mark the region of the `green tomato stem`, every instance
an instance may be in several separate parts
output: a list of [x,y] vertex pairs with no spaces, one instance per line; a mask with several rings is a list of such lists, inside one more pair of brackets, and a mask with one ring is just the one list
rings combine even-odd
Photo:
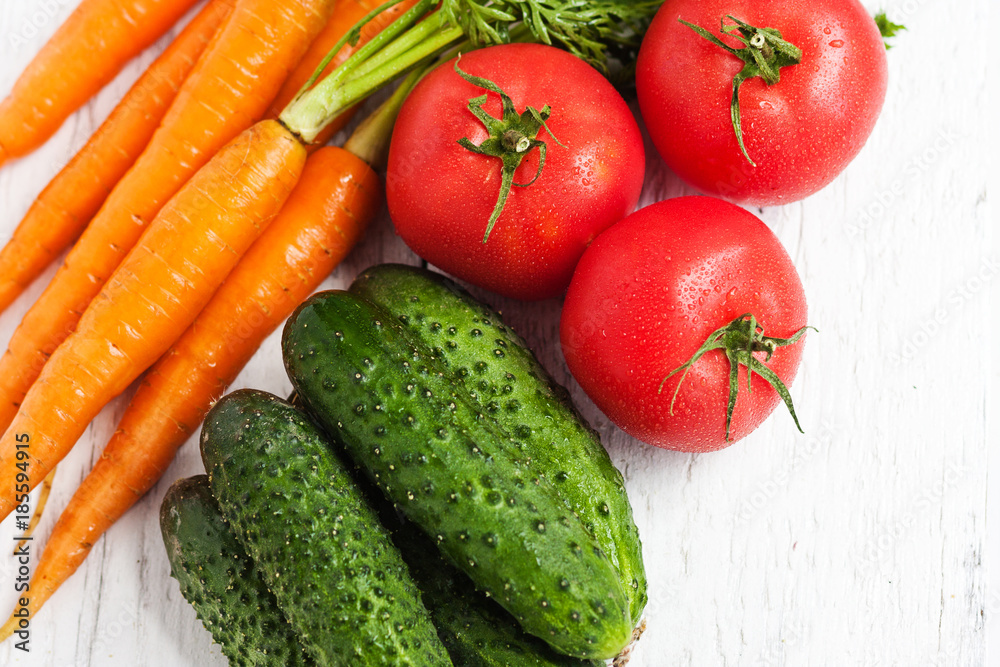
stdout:
[[[780,82],[780,68],[800,64],[803,54],[799,47],[783,39],[779,30],[772,28],[757,28],[729,15],[721,19],[721,32],[736,39],[743,44],[744,48],[734,49],[704,28],[679,19],[680,23],[689,27],[699,35],[743,61],[745,67],[733,78],[733,92],[730,105],[731,119],[740,150],[751,166],[757,166],[750,156],[745,146],[742,126],[739,95],[740,88],[746,80],[759,77],[769,86]],[[726,24],[726,18],[732,20],[734,24]]]
[[741,365],[747,369],[747,390],[751,392],[751,379],[754,372],[772,386],[782,399],[790,413],[799,431],[803,432],[796,415],[789,391],[778,375],[754,355],[758,352],[765,352],[765,361],[769,361],[776,349],[797,343],[811,327],[802,327],[792,337],[785,339],[763,336],[763,329],[752,314],[747,313],[713,332],[689,360],[666,375],[659,385],[658,393],[662,393],[666,381],[677,373],[682,372],[671,400],[669,412],[672,416],[675,401],[686,376],[691,367],[710,351],[719,350],[725,354],[729,363],[729,394],[726,414],[725,441],[729,442],[732,417],[736,405],[739,389],[738,375]]
[[892,49],[892,45],[889,43],[889,39],[895,37],[899,31],[908,30],[904,25],[894,23],[888,19],[886,12],[882,11],[875,16],[874,20],[883,38],[886,50]]
[[[466,136],[459,140],[460,145],[471,152],[488,157],[498,158],[501,162],[501,184],[497,202],[487,223],[483,243],[487,243],[491,232],[505,207],[512,186],[527,187],[533,184],[541,174],[545,164],[547,152],[547,143],[536,138],[543,127],[560,146],[564,147],[547,127],[546,123],[552,110],[547,104],[540,110],[530,106],[522,113],[518,114],[511,98],[494,81],[466,73],[459,66],[460,57],[455,63],[454,70],[464,79],[470,83],[500,96],[502,104],[502,115],[499,119],[489,115],[483,107],[488,98],[487,94],[469,100],[467,109],[482,122],[490,136],[481,143],[475,146]],[[539,148],[539,164],[535,176],[529,183],[517,184],[513,182],[516,171],[532,148]]]

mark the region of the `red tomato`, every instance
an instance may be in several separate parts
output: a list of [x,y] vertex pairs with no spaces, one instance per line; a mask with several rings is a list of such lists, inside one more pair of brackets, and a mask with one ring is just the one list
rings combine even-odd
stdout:
[[[386,181],[389,212],[399,236],[422,258],[459,278],[507,296],[522,299],[542,299],[562,294],[585,247],[602,231],[635,209],[644,179],[644,151],[639,127],[624,100],[602,75],[580,59],[556,48],[535,44],[512,44],[477,50],[462,56],[459,65],[465,73],[491,80],[510,97],[519,115],[529,104],[539,110],[550,104],[551,116],[536,137],[547,144],[546,163],[536,182],[527,187],[512,187],[504,209],[484,244],[484,234],[500,193],[502,160],[478,154],[458,144],[465,137],[478,147],[489,136],[483,122],[470,113],[469,100],[488,93],[484,109],[491,117],[502,117],[500,96],[463,79],[454,69],[454,60],[432,71],[409,95],[394,129]],[[540,151],[532,148],[515,173],[514,184],[529,183],[538,171]]]
[[[751,392],[747,390],[747,366],[739,365],[739,385],[728,441],[726,435],[730,366],[723,350],[710,351],[693,363],[681,383],[681,371],[663,379],[690,360],[712,333],[751,313],[763,329],[763,337],[791,338],[806,325],[806,298],[794,266],[778,240],[762,221],[735,205],[710,197],[684,197],[657,203],[632,214],[599,236],[581,258],[567,293],[561,321],[561,344],[570,371],[598,407],[625,432],[649,444],[680,451],[703,452],[723,448],[752,432],[774,409],[782,398],[763,378],[755,373]],[[802,354],[802,342],[777,347],[766,365],[787,385],[793,380]],[[759,351],[752,356],[762,363],[768,355]]]
[[[857,0],[667,0],[655,17],[643,41],[638,60],[636,83],[641,112],[657,150],[671,169],[697,190],[736,202],[763,206],[793,202],[812,194],[833,180],[861,150],[876,122],[884,100],[887,83],[887,66],[884,43],[876,24]],[[745,62],[678,21],[683,20],[707,30],[733,48],[742,48],[740,41],[720,34],[720,20],[728,14],[755,27],[777,29],[785,40],[801,48],[801,63],[780,68],[780,81],[768,87],[761,77],[743,82],[739,96],[745,147],[756,168],[740,152],[730,112],[734,78],[743,68]]]

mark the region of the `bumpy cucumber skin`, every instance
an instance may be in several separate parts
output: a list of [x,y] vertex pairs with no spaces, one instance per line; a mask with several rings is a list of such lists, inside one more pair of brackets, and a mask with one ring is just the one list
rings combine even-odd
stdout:
[[394,539],[400,548],[427,605],[440,637],[456,665],[467,667],[604,667],[605,661],[589,660],[585,661],[556,653],[543,641],[524,632],[513,618],[498,605],[475,590],[470,580],[444,560],[431,541],[412,525],[392,529]]
[[511,615],[491,599],[476,590],[471,580],[447,561],[429,538],[404,517],[360,469],[354,469],[355,480],[370,500],[382,523],[390,531],[393,541],[399,548],[430,612],[439,635],[456,666],[467,667],[605,667],[606,661],[580,659],[558,654],[542,640],[526,633]]
[[212,491],[227,518],[262,572],[303,645],[318,664],[357,667],[379,665],[423,667],[452,665],[396,547],[317,427],[303,413],[276,397],[260,391],[240,390],[222,398],[207,416],[201,438],[202,457],[210,474]]
[[[519,335],[503,323],[501,316],[445,276],[416,267],[385,263],[362,272],[349,290],[377,304],[393,315],[455,373],[462,378],[470,394],[491,417],[527,444],[536,463],[533,469],[555,481],[571,509],[579,515],[618,570],[629,602],[633,624],[638,623],[647,602],[647,583],[638,531],[620,472],[613,465],[598,436],[573,406],[565,389],[555,383]],[[514,412],[506,408],[517,403],[522,407]]]
[[307,656],[255,565],[224,519],[210,489],[208,476],[201,475],[177,481],[166,493],[160,508],[160,524],[173,576],[179,582],[182,595],[194,607],[199,618],[211,633],[232,667],[306,667],[314,664]]
[[409,338],[403,326],[370,302],[347,292],[333,291],[314,295],[296,311],[285,326],[282,343],[286,369],[301,399],[400,510],[438,542],[439,550],[517,618],[525,630],[543,639],[559,652],[581,658],[613,658],[629,642],[631,627],[628,605],[615,569],[580,521],[568,509],[549,480],[535,473],[520,444],[485,416],[431,354]]

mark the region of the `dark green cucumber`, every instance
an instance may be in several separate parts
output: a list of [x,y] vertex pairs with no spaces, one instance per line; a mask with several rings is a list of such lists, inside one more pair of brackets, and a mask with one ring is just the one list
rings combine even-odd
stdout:
[[259,391],[240,390],[221,399],[206,418],[201,441],[202,456],[211,479],[212,490],[226,517],[262,572],[303,645],[318,664],[351,666],[390,665],[421,667],[452,665],[397,548],[320,431],[303,413],[277,397]]
[[633,624],[638,622],[647,601],[647,584],[638,532],[621,475],[611,461],[598,436],[574,408],[565,389],[555,383],[519,335],[503,323],[501,316],[445,276],[419,268],[396,264],[380,264],[361,273],[349,290],[385,308],[449,367],[452,373],[461,377],[470,394],[487,414],[526,443],[535,462],[534,469],[555,481],[571,509],[579,515],[618,570],[629,602]]
[[445,367],[424,347],[412,340],[400,323],[367,300],[347,292],[333,291],[314,295],[296,311],[285,326],[282,344],[286,368],[300,398],[401,511],[437,541],[442,552],[519,620],[523,627],[562,653],[583,658],[613,658],[629,641],[632,626],[627,602],[616,571],[584,524],[568,508],[551,481],[535,472],[524,446],[490,419],[471,401],[461,382],[447,375]]
[[160,508],[160,524],[173,576],[179,582],[182,595],[194,607],[199,618],[219,645],[232,666],[263,667],[303,667],[314,664],[307,656],[255,565],[224,519],[210,489],[208,477],[201,475],[176,482],[166,493]]
[[431,540],[412,523],[403,519],[393,504],[358,470],[355,478],[400,550],[422,595],[439,635],[454,663],[462,667],[604,667],[605,661],[579,659],[556,653],[543,641],[525,632],[511,615],[495,602],[475,589],[471,580],[447,561]]
[[545,642],[524,632],[514,618],[493,601],[475,590],[469,578],[446,562],[431,541],[411,525],[392,530],[394,539],[401,550],[431,614],[441,639],[456,665],[467,667],[604,667],[605,661],[589,660],[585,661],[556,653]]

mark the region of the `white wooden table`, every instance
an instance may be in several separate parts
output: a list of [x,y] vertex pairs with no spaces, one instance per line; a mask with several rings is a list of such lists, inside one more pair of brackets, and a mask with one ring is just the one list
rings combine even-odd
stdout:
[[[988,128],[987,63],[993,57],[986,0],[865,0],[871,10],[886,6],[891,18],[908,26],[889,55],[891,83],[882,117],[862,155],[830,187],[801,203],[757,211],[785,244],[804,281],[817,334],[809,337],[803,365],[792,391],[806,434],[800,435],[780,411],[745,441],[717,454],[687,455],[652,449],[625,436],[597,411],[569,376],[557,344],[559,301],[529,304],[484,297],[501,308],[595,424],[625,478],[643,540],[650,585],[647,632],[633,654],[636,667],[696,666],[1000,665],[995,616],[1000,616],[1000,580],[989,585],[987,563],[996,563],[1000,540],[987,550],[987,443],[997,441],[996,357],[998,318],[990,319],[990,294],[1000,269],[987,193],[987,137],[996,142],[996,129]],[[39,667],[224,665],[223,658],[170,577],[157,521],[157,508],[170,482],[203,470],[196,446],[189,442],[161,482],[96,545],[87,562],[32,621],[30,654],[0,645],[0,664]],[[137,60],[37,153],[0,170],[0,235],[5,240],[38,192],[91,133],[159,50],[162,44]],[[75,4],[77,0],[4,0],[0,5],[0,96]],[[56,518],[114,429],[128,396],[109,404],[59,469],[39,539],[46,538]],[[416,262],[383,216],[326,285],[342,288],[364,267],[382,261]],[[272,336],[235,384],[285,393],[289,388],[280,360],[277,336]],[[647,182],[641,205],[689,192],[648,147]],[[51,271],[0,318],[1,345],[51,276]],[[0,614],[12,609],[14,562],[0,554]],[[0,527],[0,544],[13,545],[10,522]],[[986,661],[987,630],[993,631],[993,661]],[[1000,508],[992,496],[993,529]]]

